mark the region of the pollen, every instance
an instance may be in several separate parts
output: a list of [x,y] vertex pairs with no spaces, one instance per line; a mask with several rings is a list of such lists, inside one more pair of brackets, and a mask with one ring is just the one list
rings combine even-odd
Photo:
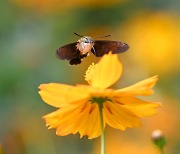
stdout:
[[91,84],[92,77],[94,73],[94,71],[96,68],[97,64],[92,63],[88,68],[85,74],[85,76],[84,76],[86,81],[90,84]]

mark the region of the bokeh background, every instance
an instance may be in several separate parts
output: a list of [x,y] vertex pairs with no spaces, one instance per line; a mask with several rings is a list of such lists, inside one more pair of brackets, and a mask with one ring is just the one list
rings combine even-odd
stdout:
[[93,56],[87,58],[78,66],[70,66],[67,61],[58,60],[55,54],[56,49],[65,44],[76,41],[79,39],[73,32],[94,37],[110,34],[113,35],[106,39],[119,40],[125,42],[130,46],[129,52],[119,55],[124,67],[124,73],[121,79],[113,88],[120,88],[130,85],[148,77],[158,74],[159,80],[155,88],[155,94],[147,99],[163,102],[163,106],[155,116],[142,119],[142,128],[129,129],[124,132],[106,127],[107,147],[107,154],[159,154],[158,149],[151,143],[151,134],[153,130],[158,129],[162,130],[167,140],[167,144],[165,150],[165,154],[178,154],[180,150],[180,101],[180,13],[180,1],[176,0],[101,0],[39,0],[1,0],[0,3],[0,153],[14,154],[100,154],[100,138],[89,140],[85,137],[80,139],[78,134],[61,137],[55,135],[55,130],[48,130],[45,126],[45,124],[41,117],[46,114],[55,110],[55,108],[49,106],[42,101],[38,94],[38,86],[42,83],[53,82],[57,82],[69,84],[85,83],[83,76],[89,64],[99,60]]

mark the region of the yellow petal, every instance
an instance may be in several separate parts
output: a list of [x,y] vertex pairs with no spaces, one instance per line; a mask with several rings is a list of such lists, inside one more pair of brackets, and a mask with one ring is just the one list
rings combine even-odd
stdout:
[[109,102],[105,102],[103,107],[104,117],[105,122],[112,127],[117,129],[124,130],[128,127],[132,128],[133,127],[140,127],[141,123],[139,118],[132,112],[125,108],[121,105],[116,103]]
[[96,87],[94,88],[99,88],[104,89],[110,86],[116,82],[120,77],[122,73],[122,65],[119,60],[117,54],[113,54],[110,52],[109,54],[105,54],[99,62],[95,65],[91,65],[89,69],[87,71],[85,76],[85,80],[87,80],[91,86]]
[[94,103],[92,104],[87,101],[83,101],[85,102],[78,103],[82,105],[69,105],[58,110],[43,117],[50,129],[51,128],[57,128],[56,133],[57,135],[64,136],[70,134],[75,134],[79,132],[81,137],[85,135],[87,135],[89,139],[94,138],[98,136],[100,136],[101,132],[100,125],[100,121],[99,114],[98,105]]
[[133,96],[137,95],[144,96],[153,94],[153,90],[152,89],[156,83],[158,79],[158,78],[157,74],[156,76],[154,76],[139,82],[131,86],[121,89],[115,91],[114,94],[117,96]]
[[96,138],[96,137],[100,136],[101,132],[100,117],[99,111],[98,104],[94,103],[92,104],[88,103],[90,104],[90,109],[87,110],[92,112],[88,112],[88,114],[84,115],[87,117],[85,118],[84,116],[84,120],[82,124],[81,123],[79,129],[80,137],[82,137],[86,135],[88,136],[88,139]]
[[86,99],[88,96],[88,91],[85,90],[80,87],[71,86],[63,84],[55,83],[51,83],[47,84],[41,84],[39,87],[40,90],[39,93],[44,102],[55,107],[62,107],[67,105],[72,102],[76,102],[77,101]]
[[[70,117],[68,116],[73,116],[75,115],[70,113],[74,110],[77,110],[77,108],[81,107],[77,105],[69,105],[71,106],[67,106],[57,110],[58,111],[55,111],[44,116],[43,115],[43,119],[45,119],[46,125],[49,129],[53,128],[57,128],[60,124],[63,121],[68,118]],[[82,104],[81,105],[82,107]]]
[[157,111],[156,109],[159,107],[161,107],[161,104],[157,102],[152,102],[146,101],[133,97],[123,97],[119,98],[115,98],[115,102],[121,104],[122,104],[122,106],[130,111],[136,115],[136,116],[141,117],[154,115]]

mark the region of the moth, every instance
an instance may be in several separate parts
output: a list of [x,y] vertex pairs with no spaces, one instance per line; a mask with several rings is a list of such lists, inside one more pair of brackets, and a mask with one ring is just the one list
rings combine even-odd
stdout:
[[[56,50],[57,57],[63,60],[68,60],[70,65],[76,65],[81,63],[81,60],[89,55],[89,52],[91,52],[97,57],[101,57],[111,51],[114,54],[118,54],[127,51],[129,48],[129,46],[125,43],[119,41],[103,40],[95,40],[88,36],[83,36],[76,33],[73,33],[76,35],[81,37],[77,42],[71,43],[63,46]],[[98,37],[96,38],[101,38],[110,36],[111,35],[108,35],[104,36]]]

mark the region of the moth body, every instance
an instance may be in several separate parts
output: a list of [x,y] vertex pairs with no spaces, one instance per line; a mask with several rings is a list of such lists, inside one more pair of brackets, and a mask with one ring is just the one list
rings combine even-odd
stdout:
[[76,46],[78,50],[79,50],[82,55],[84,55],[91,51],[92,47],[93,47],[94,43],[91,37],[85,36],[83,37],[77,41],[77,45]]

